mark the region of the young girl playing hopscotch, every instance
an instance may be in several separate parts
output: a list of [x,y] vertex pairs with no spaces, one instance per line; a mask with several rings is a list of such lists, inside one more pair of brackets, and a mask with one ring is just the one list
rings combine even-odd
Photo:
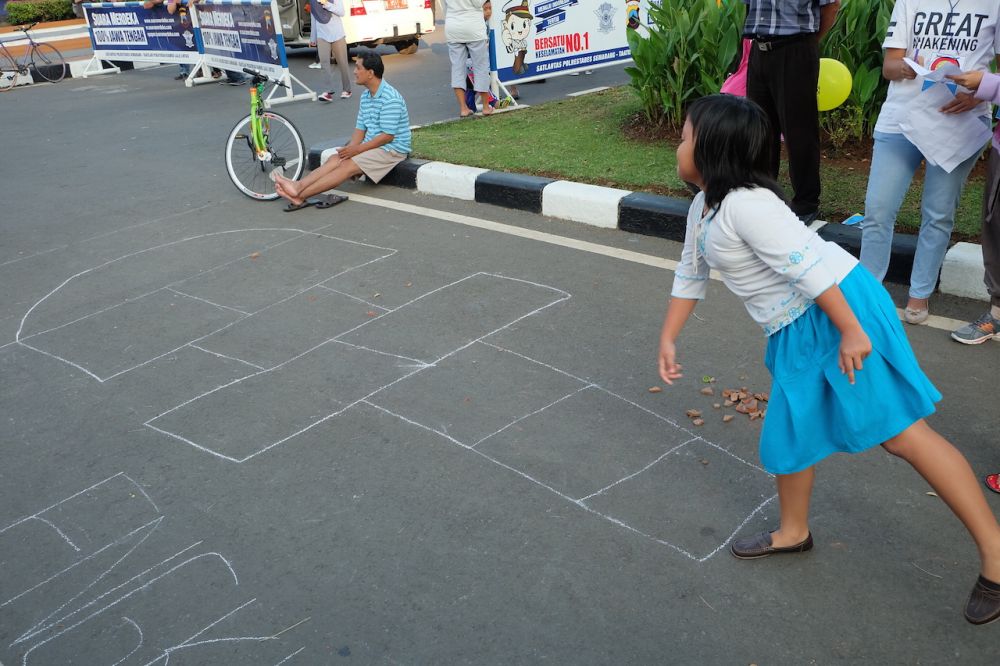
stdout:
[[965,609],[966,620],[979,625],[1000,618],[1000,529],[964,456],[924,421],[942,397],[918,366],[887,291],[849,253],[805,227],[786,205],[779,187],[768,175],[768,123],[761,109],[742,97],[715,95],[698,100],[690,106],[677,154],[679,177],[701,188],[689,210],[685,242],[661,334],[658,371],[668,385],[682,376],[674,342],[700,299],[705,296],[710,269],[714,268],[768,335],[765,363],[774,380],[759,445],[763,466],[775,475],[780,508],[780,528],[735,539],[730,548],[736,558],[751,559],[782,553],[801,553],[814,547],[807,517],[816,463],[834,452],[859,452],[877,445],[909,462],[963,522],[978,547],[982,569]]

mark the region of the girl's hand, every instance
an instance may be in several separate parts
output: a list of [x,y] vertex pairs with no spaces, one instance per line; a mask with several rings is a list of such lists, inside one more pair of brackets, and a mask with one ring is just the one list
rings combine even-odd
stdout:
[[982,103],[971,94],[962,92],[958,92],[953,100],[940,109],[941,112],[947,114],[955,114],[962,113],[976,108]]
[[966,88],[974,91],[978,89],[981,83],[983,76],[983,71],[976,70],[978,71],[963,72],[955,75],[946,75],[946,78],[950,79],[962,86]]
[[872,345],[866,333],[859,326],[858,328],[842,335],[840,347],[839,367],[842,373],[847,374],[850,384],[855,384],[855,370],[863,370],[863,360],[868,357],[872,350]]
[[682,370],[682,366],[676,362],[676,346],[672,341],[666,340],[661,340],[659,354],[659,373],[662,380],[668,385],[672,385],[674,380],[683,377]]

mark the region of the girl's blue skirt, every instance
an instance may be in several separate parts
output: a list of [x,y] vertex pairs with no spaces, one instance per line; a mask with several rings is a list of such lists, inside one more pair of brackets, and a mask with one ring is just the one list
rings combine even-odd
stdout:
[[935,411],[935,404],[942,396],[919,367],[889,295],[867,270],[858,264],[838,285],[872,343],[872,353],[863,363],[863,369],[855,372],[855,384],[851,385],[838,366],[840,333],[820,307],[815,305],[787,326],[770,336],[764,362],[774,378],[760,441],[760,458],[765,469],[774,474],[788,474],[802,471],[835,452],[857,453],[884,442]]

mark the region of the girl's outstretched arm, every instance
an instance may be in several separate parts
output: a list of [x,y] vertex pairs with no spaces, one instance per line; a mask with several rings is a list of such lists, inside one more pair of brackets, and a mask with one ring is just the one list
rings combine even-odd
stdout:
[[815,298],[815,302],[830,319],[841,333],[841,341],[839,353],[839,365],[842,372],[848,375],[848,379],[851,384],[855,383],[854,371],[863,369],[863,360],[871,353],[872,347],[870,340],[862,328],[850,306],[847,302],[838,286],[834,285]]
[[698,302],[697,300],[677,297],[672,297],[663,323],[660,340],[659,361],[659,374],[665,383],[672,385],[674,380],[682,377],[682,366],[676,362],[676,350],[675,341]]

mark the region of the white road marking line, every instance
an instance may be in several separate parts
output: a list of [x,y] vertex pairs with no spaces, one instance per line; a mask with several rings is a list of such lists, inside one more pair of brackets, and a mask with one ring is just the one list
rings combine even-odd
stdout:
[[[448,221],[490,231],[537,241],[671,271],[676,271],[679,262],[655,256],[515,226],[445,211],[353,193],[335,191],[339,194],[349,194],[350,199],[356,203],[371,205],[439,220]],[[969,322],[941,316],[931,315],[924,325],[935,329],[953,331]],[[721,275],[713,270],[710,276],[712,280],[721,281]],[[897,307],[897,313],[902,319],[902,309]],[[1000,341],[1000,336],[993,341]]]
[[599,92],[610,89],[608,86],[602,86],[567,94],[568,97],[574,97],[581,96],[594,93]]

